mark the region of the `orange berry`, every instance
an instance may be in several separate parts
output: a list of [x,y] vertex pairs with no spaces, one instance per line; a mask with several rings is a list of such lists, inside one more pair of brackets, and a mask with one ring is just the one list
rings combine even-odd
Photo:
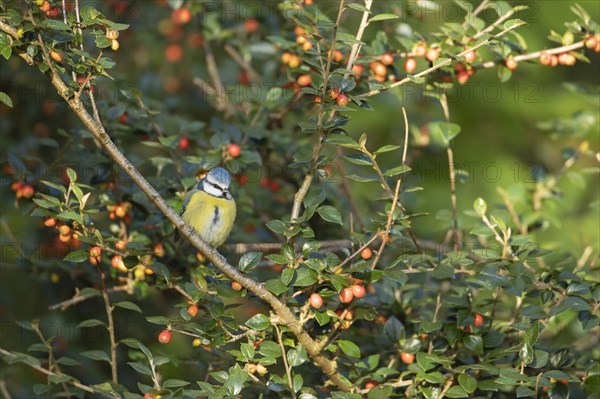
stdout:
[[427,51],[426,56],[426,58],[430,61],[432,62],[439,58],[440,54],[440,50],[437,48],[431,48]]
[[49,54],[56,62],[62,62],[63,58],[62,54],[54,50],[51,50]]
[[66,225],[63,225],[59,227],[59,234],[63,236],[70,235],[71,231],[71,230],[70,226]]
[[417,66],[417,64],[416,59],[411,57],[406,60],[404,64],[404,69],[405,69],[407,73],[411,73],[415,71]]
[[172,11],[171,18],[173,22],[173,23],[182,25],[190,22],[192,18],[192,14],[190,10],[184,7]]
[[192,318],[197,316],[199,310],[197,305],[195,303],[187,308],[187,312],[190,317],[192,317]]
[[39,6],[41,11],[43,12],[47,12],[50,11],[51,7],[51,5],[47,0],[43,2],[42,5]]
[[539,60],[542,65],[550,65],[552,61],[552,55],[545,52],[542,52],[539,57]]
[[337,105],[344,107],[348,105],[349,101],[348,97],[347,96],[343,94],[339,94],[336,101],[337,103]]
[[320,308],[323,304],[323,300],[320,294],[316,293],[312,293],[309,299],[309,301],[311,306],[316,309]]
[[342,52],[338,50],[335,50],[333,54],[333,59],[335,62],[339,62],[343,60],[344,56]]
[[11,188],[14,191],[19,191],[24,185],[24,183],[20,181],[19,181],[12,183]]
[[257,364],[256,367],[256,372],[261,375],[263,375],[267,373],[268,372],[267,368],[263,365],[261,364]]
[[339,298],[341,303],[351,303],[354,297],[352,289],[347,287],[347,288],[342,289],[342,290],[339,294]]
[[119,240],[115,243],[115,247],[116,249],[121,251],[125,249],[127,245],[127,242],[123,240]]
[[508,69],[511,70],[511,71],[516,69],[518,65],[518,62],[512,57],[510,57],[506,59],[505,64]]
[[464,55],[465,59],[465,63],[466,62],[470,64],[473,63],[476,59],[477,58],[477,54],[476,51],[472,50],[471,50]]
[[554,55],[551,56],[551,61],[550,65],[553,67],[555,67],[557,66],[559,62],[558,61],[558,56]]
[[415,56],[418,57],[424,57],[427,53],[427,48],[425,44],[426,43],[420,42],[415,46],[413,51]]
[[88,259],[91,264],[96,265],[100,263],[102,258],[101,256],[93,257],[94,256],[89,256]]
[[462,71],[457,73],[457,79],[460,84],[466,84],[468,80],[470,75],[469,74],[467,71]]
[[392,65],[394,62],[394,58],[392,54],[388,53],[384,53],[381,57],[381,62],[385,65]]
[[259,22],[255,19],[246,19],[244,22],[244,28],[246,31],[247,32],[251,33],[256,31],[258,30],[260,26]]
[[364,68],[362,64],[355,64],[354,66],[353,64],[352,70],[355,74],[359,76],[363,74]]
[[56,219],[53,218],[53,217],[49,217],[45,219],[44,224],[47,227],[52,227],[56,225]]
[[366,260],[370,259],[372,255],[372,251],[370,248],[366,247],[361,252],[361,254],[360,254],[363,259]]
[[360,285],[353,285],[351,286],[352,292],[355,298],[361,298],[365,296],[366,294],[366,290],[364,286]]
[[166,252],[163,244],[162,243],[161,241],[154,246],[154,251],[153,249],[154,254],[158,257],[162,257],[164,256]]
[[189,146],[190,142],[188,138],[185,136],[181,138],[177,146],[178,146],[178,148],[182,150],[186,150]]
[[111,260],[111,266],[114,268],[121,270],[126,267],[124,263],[121,255],[115,255]]
[[175,63],[179,61],[180,61],[183,56],[183,51],[180,45],[175,43],[170,45],[165,49],[165,58],[168,62]]
[[301,63],[301,59],[299,56],[295,55],[291,55],[289,60],[288,64],[290,68],[297,68]]
[[387,69],[383,63],[375,61],[370,64],[370,67],[375,74],[375,75],[383,77],[387,74]]
[[243,287],[239,282],[235,281],[234,280],[231,284],[231,288],[235,291],[239,292],[240,291],[244,288]]
[[227,148],[228,154],[233,158],[237,158],[241,153],[241,149],[239,145],[234,143],[231,143]]
[[475,313],[474,317],[473,326],[478,327],[483,325],[484,323],[484,318],[481,314],[477,313]]
[[21,188],[21,193],[23,198],[29,199],[29,198],[33,197],[34,193],[34,189],[31,185],[27,184]]
[[301,87],[309,86],[311,83],[311,76],[308,74],[303,74],[298,77],[297,80],[298,85],[303,86]]
[[589,36],[585,41],[585,46],[589,49],[595,49],[598,43],[598,39],[594,36]]
[[163,330],[158,336],[158,341],[162,344],[167,344],[171,341],[172,337],[172,335],[171,331],[167,330]]
[[405,352],[401,352],[401,358],[402,362],[406,364],[410,364],[414,362],[415,356],[414,354],[409,353]]
[[280,60],[285,64],[289,64],[290,61],[292,57],[292,54],[288,52],[286,52],[281,55]]
[[67,243],[71,241],[72,237],[71,233],[66,235],[59,235],[59,240],[64,243]]
[[379,382],[378,382],[374,380],[368,380],[365,384],[364,388],[367,390],[369,390],[379,385]]
[[96,246],[89,248],[89,253],[91,257],[98,257],[101,255],[102,251],[101,247],[97,246]]

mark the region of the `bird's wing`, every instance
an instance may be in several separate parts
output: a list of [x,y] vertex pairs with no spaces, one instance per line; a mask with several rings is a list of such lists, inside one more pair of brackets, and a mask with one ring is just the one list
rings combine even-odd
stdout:
[[[181,246],[185,242],[185,238],[180,234],[178,229],[176,227],[171,238],[171,242],[176,248]],[[182,202],[182,207],[179,215],[183,215],[190,201],[194,194],[199,191],[196,189],[192,189],[186,193]]]

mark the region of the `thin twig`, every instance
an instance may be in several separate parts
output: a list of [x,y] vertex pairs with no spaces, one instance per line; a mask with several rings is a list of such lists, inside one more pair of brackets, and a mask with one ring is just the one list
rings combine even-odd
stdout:
[[[100,292],[95,293],[86,295],[80,295],[78,289],[74,296],[69,299],[55,304],[48,307],[49,310],[55,310],[59,309],[64,311],[71,306],[85,301],[89,299],[94,298],[100,296]],[[124,291],[129,292],[131,288],[127,285],[121,285],[123,286],[118,286],[107,289],[107,293],[119,292]]]
[[287,356],[284,344],[283,343],[282,332],[277,324],[273,324],[277,335],[278,342],[280,346],[282,353],[282,358],[286,372],[289,387],[292,399],[296,399],[296,393],[294,387],[292,376],[292,371],[287,360]]
[[105,309],[107,316],[108,325],[107,326],[107,330],[109,334],[111,354],[111,359],[110,363],[111,367],[111,374],[113,383],[118,384],[117,360],[117,356],[116,352],[117,348],[117,345],[115,337],[115,327],[112,313],[113,309],[111,305],[110,299],[108,295],[106,284],[106,278],[104,270],[102,270],[98,263],[97,267],[101,277],[101,289],[102,287],[101,295],[103,299],[105,305]]
[[[356,42],[352,46],[351,51],[349,56],[347,64],[346,69],[351,70],[360,52],[361,46],[360,42],[362,38],[364,31],[368,24],[369,12],[372,6],[373,0],[365,0],[365,6],[366,10],[363,13],[361,21],[355,38]],[[347,76],[344,77],[347,78]]]
[[505,14],[501,16],[493,23],[487,27],[480,31],[475,34],[471,39],[472,40],[476,40],[485,34],[488,33],[492,31],[501,24],[505,21],[509,19],[515,12],[515,11],[516,10],[512,9]]
[[239,64],[248,74],[250,81],[254,82],[260,80],[260,76],[252,67],[250,63],[246,62],[240,54],[234,47],[229,44],[225,44],[224,49],[232,58],[235,62]]
[[[451,201],[453,224],[452,233],[453,231],[455,251],[458,250],[460,246],[460,239],[458,225],[457,205],[456,184],[456,176],[454,164],[454,156],[452,148],[448,143],[447,152],[449,171],[450,187]],[[446,122],[450,123],[450,117],[448,103],[446,94],[445,92],[440,95],[440,104],[441,104]]]
[[6,383],[4,379],[0,379],[0,392],[5,399],[12,399],[12,397],[10,393],[7,388]]

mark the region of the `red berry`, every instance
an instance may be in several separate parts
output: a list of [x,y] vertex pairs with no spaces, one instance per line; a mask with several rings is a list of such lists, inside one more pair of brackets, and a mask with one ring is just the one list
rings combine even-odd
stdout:
[[182,150],[186,150],[189,146],[190,142],[188,138],[185,136],[181,138],[178,144],[178,148]]
[[389,53],[386,53],[381,56],[381,62],[385,65],[389,65],[393,64],[394,60],[394,59],[393,55]]
[[378,381],[370,380],[366,382],[364,388],[367,390],[369,390],[379,385]]
[[512,57],[510,57],[506,59],[505,64],[508,69],[511,70],[511,71],[516,69],[518,65],[518,62]]
[[269,189],[274,192],[276,192],[280,190],[281,188],[281,184],[278,182],[274,180],[271,180],[269,183]]
[[415,71],[417,66],[417,64],[416,59],[411,57],[406,60],[404,64],[404,69],[405,69],[407,73],[411,73]]
[[481,314],[475,313],[474,317],[473,326],[478,327],[483,325],[484,323],[484,318]]
[[440,50],[437,48],[430,48],[427,52],[426,57],[428,60],[432,62],[439,58],[440,54]]
[[158,336],[158,341],[162,344],[167,344],[171,341],[172,335],[171,331],[167,330],[163,330]]
[[34,194],[34,189],[31,185],[27,184],[21,188],[22,197],[27,199],[31,198]]
[[353,299],[354,297],[353,292],[351,288],[344,288],[339,294],[339,298],[341,303],[350,303]]
[[121,251],[125,249],[127,244],[128,243],[124,240],[118,240],[115,244],[116,249]]
[[102,249],[98,246],[93,246],[95,247],[91,247],[89,251],[90,256],[95,258],[100,256],[102,252]]
[[246,19],[244,22],[244,29],[249,33],[257,31],[259,28],[259,22],[255,19]]
[[125,266],[121,255],[116,255],[111,259],[111,263],[112,267],[121,270],[127,267],[125,267]]
[[308,74],[303,74],[298,77],[297,80],[298,85],[302,87],[309,86],[311,83],[311,76]]
[[598,43],[598,39],[594,36],[589,36],[585,41],[585,46],[589,49],[595,49]]
[[351,286],[352,292],[354,297],[359,298],[361,298],[365,296],[366,294],[366,290],[364,286],[360,285],[353,285]]
[[241,152],[241,149],[239,145],[234,143],[232,144],[230,144],[227,149],[229,155],[233,158],[235,158],[239,156]]
[[364,68],[362,64],[355,64],[354,66],[353,64],[352,70],[355,74],[359,76],[363,74]]
[[551,65],[552,59],[552,55],[545,52],[542,52],[539,57],[539,60],[542,65]]
[[343,94],[339,94],[336,100],[336,101],[338,105],[343,107],[348,105],[349,101],[348,97],[347,96]]
[[51,217],[47,217],[49,218],[45,219],[44,224],[47,227],[52,227],[56,225],[56,219],[55,219]]
[[316,293],[312,293],[309,299],[309,301],[311,306],[316,309],[320,308],[323,304],[323,300],[320,294]]
[[186,8],[183,7],[173,11],[171,16],[172,20],[175,24],[186,24],[190,22],[192,18],[192,14],[190,10]]
[[365,248],[361,251],[361,257],[365,260],[366,260],[370,259],[372,255],[372,251],[369,247]]
[[551,61],[550,65],[553,67],[556,67],[558,64],[559,63],[558,58],[556,55],[552,55]]
[[379,62],[375,61],[370,64],[370,67],[374,73],[378,76],[383,77],[387,74],[387,69],[385,65]]
[[194,317],[197,315],[199,310],[197,305],[196,304],[192,304],[187,308],[187,312],[189,316],[193,318]]
[[49,17],[54,18],[56,18],[60,16],[62,11],[61,7],[57,6],[54,6],[50,8],[50,10],[46,13]]
[[234,291],[238,291],[238,292],[242,290],[243,288],[243,286],[238,282],[235,281],[231,283],[231,286]]
[[467,83],[468,80],[470,75],[469,74],[466,70],[457,73],[457,79],[460,84],[464,84]]
[[425,43],[421,43],[423,42],[419,43],[415,46],[414,51],[415,56],[420,57],[424,57],[427,53],[427,49]]
[[406,364],[410,364],[414,362],[415,356],[414,354],[409,353],[405,352],[401,352],[401,358],[402,362]]
[[470,64],[473,63],[476,59],[477,58],[477,54],[476,51],[472,50],[471,50],[464,55],[465,59],[465,63],[466,62]]

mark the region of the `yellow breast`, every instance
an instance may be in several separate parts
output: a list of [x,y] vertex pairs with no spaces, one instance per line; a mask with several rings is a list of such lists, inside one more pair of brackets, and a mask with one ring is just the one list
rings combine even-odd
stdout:
[[193,227],[202,240],[213,246],[219,246],[224,243],[231,231],[236,217],[236,205],[234,200],[228,200],[221,198],[217,198],[202,191],[198,191],[190,199],[182,216],[183,219]]

